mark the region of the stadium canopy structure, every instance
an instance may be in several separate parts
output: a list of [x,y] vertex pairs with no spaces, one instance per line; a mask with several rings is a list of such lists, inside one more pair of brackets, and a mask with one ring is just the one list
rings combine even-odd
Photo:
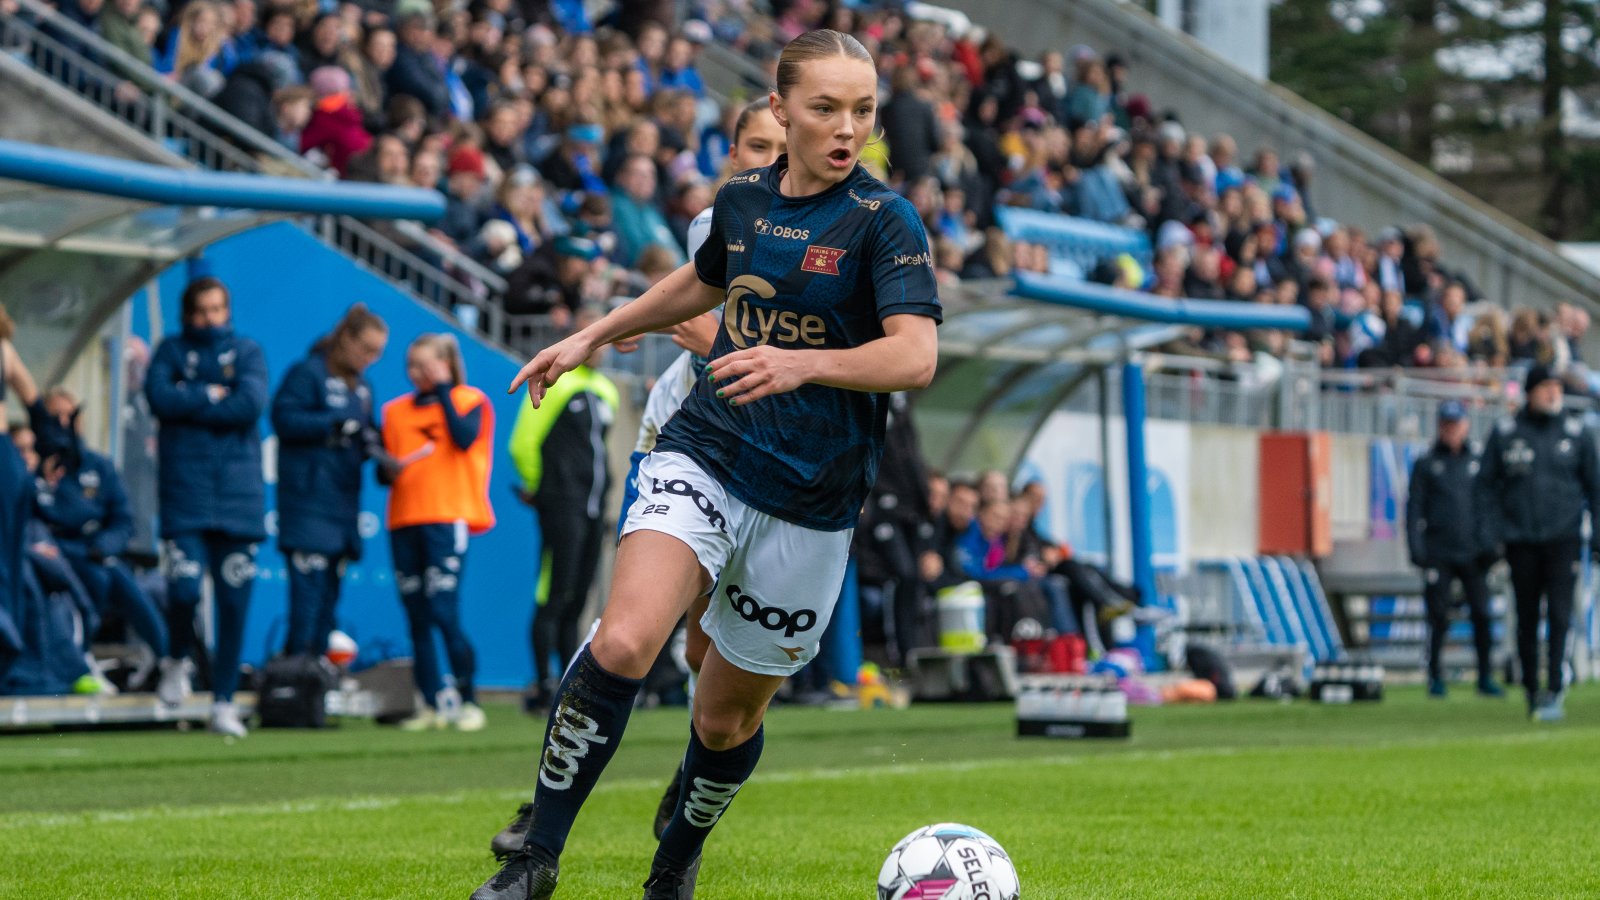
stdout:
[[[197,255],[207,246],[235,234],[298,214],[345,214],[373,218],[437,219],[443,212],[443,199],[436,191],[175,169],[0,139],[0,298],[19,328],[18,350],[44,385],[59,382],[125,301],[160,272]],[[120,365],[107,367],[112,378],[120,377]]]
[[436,191],[386,186],[312,182],[301,179],[225,174],[168,168],[0,139],[0,295],[23,335],[18,348],[46,384],[60,379],[91,338],[130,295],[164,269],[229,236],[295,214],[345,214],[373,218],[437,219],[443,212],[443,199]]

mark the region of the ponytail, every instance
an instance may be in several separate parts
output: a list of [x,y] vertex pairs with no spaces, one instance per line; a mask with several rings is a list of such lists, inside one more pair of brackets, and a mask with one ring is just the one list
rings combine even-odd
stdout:
[[387,323],[379,316],[371,311],[364,303],[358,302],[347,309],[345,314],[332,330],[318,339],[312,348],[313,352],[327,354],[340,340],[356,337],[369,330],[376,329],[388,333]]

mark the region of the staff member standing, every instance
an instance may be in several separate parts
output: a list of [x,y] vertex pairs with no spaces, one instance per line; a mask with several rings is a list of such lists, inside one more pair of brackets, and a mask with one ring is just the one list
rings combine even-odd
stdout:
[[171,657],[162,661],[158,692],[164,702],[175,705],[189,694],[196,607],[200,602],[202,576],[209,570],[213,586],[216,632],[212,657],[212,731],[239,738],[248,733],[231,700],[238,682],[244,628],[255,575],[256,544],[264,538],[264,483],[258,422],[268,402],[268,368],[259,344],[233,333],[229,292],[220,280],[208,277],[190,282],[181,298],[182,331],[163,340],[154,354],[144,390],[160,425],[158,444],[160,525],[168,584],[168,622]]
[[[1543,722],[1563,719],[1565,651],[1578,572],[1585,508],[1593,518],[1600,517],[1600,466],[1594,434],[1578,418],[1563,412],[1563,384],[1547,367],[1534,365],[1525,379],[1526,405],[1513,417],[1500,421],[1488,440],[1476,486],[1476,508],[1483,526],[1485,545],[1504,546],[1516,596],[1518,654],[1530,716]],[[1548,622],[1547,680],[1544,691],[1540,689],[1537,633],[1542,611]],[[1600,544],[1600,528],[1591,531],[1591,545]]]
[[363,304],[354,304],[332,331],[315,342],[309,355],[290,369],[273,400],[272,423],[279,440],[278,535],[280,548],[289,562],[289,624],[285,653],[323,655],[333,629],[342,576],[347,562],[361,559],[362,541],[358,526],[363,464],[375,450],[381,451],[372,389],[364,373],[383,354],[389,334],[386,323]]
[[[495,523],[488,497],[494,423],[493,408],[483,392],[468,385],[459,345],[450,334],[424,334],[413,341],[407,353],[407,373],[416,390],[384,404],[382,431],[386,451],[401,463],[389,499],[388,516],[396,581],[409,622],[415,663],[414,676],[426,706],[400,724],[403,730],[418,731],[455,725],[460,731],[480,731],[487,723],[474,691],[475,653],[460,622],[459,594],[469,537],[487,532]],[[458,712],[450,709],[450,695],[445,691],[434,636],[436,630],[444,639],[461,706]]]
[[1444,401],[1438,411],[1438,434],[1434,446],[1416,462],[1410,476],[1406,515],[1409,554],[1412,564],[1424,570],[1424,594],[1429,625],[1428,671],[1430,696],[1443,698],[1448,693],[1442,670],[1442,650],[1449,625],[1454,583],[1459,581],[1471,615],[1478,672],[1478,692],[1483,696],[1503,697],[1503,690],[1492,679],[1490,656],[1491,638],[1488,605],[1487,571],[1494,559],[1493,548],[1483,546],[1474,507],[1474,480],[1482,464],[1467,439],[1470,429],[1466,408],[1457,400]]
[[[517,418],[508,448],[522,481],[522,496],[537,512],[543,546],[549,558],[550,574],[548,593],[536,611],[531,628],[535,692],[532,701],[547,708],[567,663],[578,651],[579,619],[593,582],[605,536],[603,505],[611,480],[605,442],[620,402],[616,386],[596,368],[605,351],[603,347],[560,380],[537,409],[525,398]],[[579,310],[575,325],[579,331],[602,319],[605,310],[587,306]]]

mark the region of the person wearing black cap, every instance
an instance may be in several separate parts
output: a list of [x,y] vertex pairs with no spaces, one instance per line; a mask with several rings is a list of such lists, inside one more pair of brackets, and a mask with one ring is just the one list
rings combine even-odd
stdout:
[[1470,425],[1464,405],[1449,399],[1439,406],[1437,441],[1414,465],[1410,478],[1406,514],[1408,546],[1411,563],[1423,570],[1429,637],[1427,664],[1430,696],[1442,698],[1448,693],[1442,670],[1442,651],[1454,604],[1453,585],[1458,580],[1470,611],[1477,664],[1479,694],[1498,698],[1504,692],[1491,676],[1487,572],[1494,559],[1492,548],[1482,544],[1474,508],[1474,480],[1482,464],[1468,440]]
[[[1531,718],[1552,722],[1563,717],[1565,651],[1579,566],[1584,512],[1600,516],[1600,461],[1593,432],[1577,417],[1564,414],[1562,381],[1544,365],[1534,365],[1526,375],[1524,407],[1514,416],[1500,421],[1488,439],[1475,489],[1483,546],[1504,546],[1516,598],[1518,655]],[[1540,690],[1538,632],[1542,605],[1548,624],[1547,679],[1545,690]],[[1591,546],[1600,545],[1600,530],[1591,530]]]

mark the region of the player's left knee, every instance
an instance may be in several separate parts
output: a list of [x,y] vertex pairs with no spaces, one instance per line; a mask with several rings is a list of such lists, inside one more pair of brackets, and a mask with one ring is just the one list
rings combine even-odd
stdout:
[[761,725],[764,709],[745,709],[734,707],[707,709],[697,707],[694,714],[694,726],[701,743],[711,750],[725,750],[737,747],[750,740]]

